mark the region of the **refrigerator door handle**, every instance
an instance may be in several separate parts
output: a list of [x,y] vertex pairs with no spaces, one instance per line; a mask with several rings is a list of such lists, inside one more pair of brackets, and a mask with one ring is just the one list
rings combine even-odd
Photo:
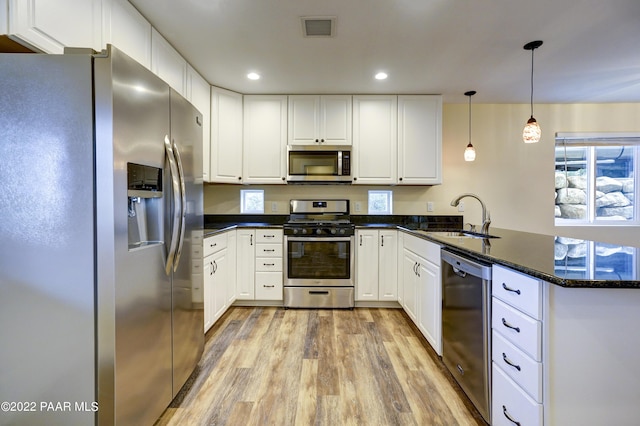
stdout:
[[170,276],[173,265],[179,239],[180,225],[180,216],[182,209],[181,203],[182,199],[180,195],[180,184],[178,170],[172,146],[167,135],[164,140],[166,156],[169,162],[169,167],[173,193],[174,207],[172,214],[173,219],[171,240],[167,256],[165,270],[166,274]]
[[177,161],[177,166],[178,176],[180,183],[180,196],[181,200],[180,205],[180,230],[173,268],[175,272],[178,267],[184,242],[184,238],[186,221],[186,194],[184,172],[181,156],[177,145],[174,139],[173,144],[173,152]]

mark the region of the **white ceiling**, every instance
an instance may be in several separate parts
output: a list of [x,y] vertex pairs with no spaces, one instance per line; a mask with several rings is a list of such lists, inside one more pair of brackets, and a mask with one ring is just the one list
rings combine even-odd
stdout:
[[[534,103],[640,102],[640,0],[289,0],[129,0],[210,83],[246,94],[353,93],[397,93],[442,94],[448,103],[467,102],[464,91],[477,90],[473,103],[529,103],[530,91],[531,53],[522,47],[531,40],[541,40],[545,43],[535,51]],[[301,16],[337,16],[336,37],[323,39],[303,37]],[[373,80],[373,75],[381,69],[390,75],[386,81]],[[250,70],[262,74],[261,80],[250,81],[245,76]]]

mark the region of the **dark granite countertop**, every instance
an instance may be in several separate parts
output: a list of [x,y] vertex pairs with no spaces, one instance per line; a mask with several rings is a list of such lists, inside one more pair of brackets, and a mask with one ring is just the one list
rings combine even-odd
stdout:
[[[640,248],[620,246],[592,241],[567,238],[496,228],[490,228],[490,234],[500,238],[483,239],[450,236],[438,231],[462,229],[462,216],[385,216],[351,215],[351,221],[360,228],[400,229],[414,235],[431,241],[464,255],[483,261],[499,264],[563,287],[610,288],[640,288],[640,268],[638,264]],[[205,238],[236,227],[243,228],[280,228],[288,219],[288,215],[206,215],[204,234]]]
[[491,228],[489,233],[497,237],[488,239],[448,236],[444,233],[425,231],[402,227],[398,227],[415,235],[437,243],[444,247],[473,258],[499,264],[563,287],[612,288],[640,288],[640,271],[637,267],[637,259],[640,252],[640,248],[613,245],[594,241],[567,238],[495,228]]

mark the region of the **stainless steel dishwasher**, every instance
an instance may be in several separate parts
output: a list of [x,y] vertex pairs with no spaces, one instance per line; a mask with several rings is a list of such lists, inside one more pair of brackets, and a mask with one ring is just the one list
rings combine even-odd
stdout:
[[443,293],[442,326],[443,346],[443,362],[486,421],[491,424],[490,410],[491,362],[491,265],[467,258],[443,249],[441,253]]

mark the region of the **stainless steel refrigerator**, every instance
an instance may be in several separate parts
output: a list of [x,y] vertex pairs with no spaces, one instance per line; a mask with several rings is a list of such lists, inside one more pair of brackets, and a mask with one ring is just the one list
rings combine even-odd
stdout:
[[203,216],[202,170],[202,117],[196,109],[159,78],[110,45],[102,53],[75,51],[62,55],[0,54],[0,367],[0,400],[11,403],[0,411],[0,424],[129,425],[152,424],[169,404],[197,365],[203,349],[202,273],[194,253],[201,253]]

